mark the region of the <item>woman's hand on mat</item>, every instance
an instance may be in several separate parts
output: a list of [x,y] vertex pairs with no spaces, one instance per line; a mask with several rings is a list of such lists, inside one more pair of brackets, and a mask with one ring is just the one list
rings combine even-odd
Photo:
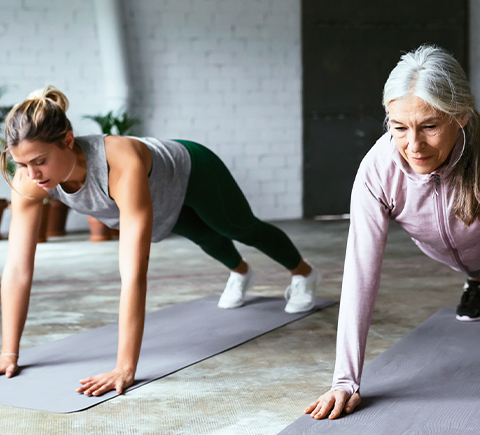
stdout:
[[18,368],[17,361],[18,357],[14,355],[7,355],[9,356],[4,356],[0,357],[0,374],[4,374],[8,378],[12,377],[14,375]]
[[351,395],[345,391],[341,390],[333,390],[326,393],[321,396],[309,406],[305,409],[304,413],[310,413],[311,417],[318,419],[322,419],[328,416],[329,419],[334,419],[339,417],[344,410],[348,414],[352,413],[356,406],[362,401],[359,393],[355,393]]
[[116,390],[117,394],[121,394],[123,390],[133,384],[134,378],[134,371],[130,371],[117,368],[109,372],[83,379],[79,381],[82,385],[82,386],[76,389],[76,392],[82,393],[88,396],[99,396],[111,390]]

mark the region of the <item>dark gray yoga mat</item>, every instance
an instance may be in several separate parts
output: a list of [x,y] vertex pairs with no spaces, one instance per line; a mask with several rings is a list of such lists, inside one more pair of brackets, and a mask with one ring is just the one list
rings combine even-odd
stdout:
[[[335,302],[319,299],[313,310],[307,313],[289,314],[284,311],[285,301],[279,298],[250,297],[243,308],[231,310],[217,308],[218,296],[212,296],[178,304],[147,315],[143,343],[134,384],[128,391],[246,342],[265,333],[306,316],[320,309],[331,305]],[[117,392],[110,392],[99,397],[87,397],[74,391],[80,386],[79,379],[109,371],[115,367],[116,361],[118,325],[114,324],[75,335],[64,339],[23,350],[19,358],[20,374],[10,379],[0,376],[0,404],[53,412],[64,413],[82,410],[117,396]]]
[[284,435],[323,434],[388,435],[439,434],[451,435],[480,434],[480,322],[461,322],[456,320],[454,310],[445,308],[440,310],[434,315],[384,352],[365,367],[361,385],[362,403],[352,415],[345,415],[337,420],[315,420],[306,414],[278,434]]

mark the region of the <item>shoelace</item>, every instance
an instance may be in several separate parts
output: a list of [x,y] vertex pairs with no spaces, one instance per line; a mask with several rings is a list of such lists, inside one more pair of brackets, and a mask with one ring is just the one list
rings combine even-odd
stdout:
[[241,292],[243,295],[243,290],[245,281],[247,278],[243,279],[237,276],[233,277],[230,277],[229,280],[230,281],[228,284],[229,292],[236,292],[240,294]]
[[297,282],[296,284],[290,285],[286,288],[284,295],[285,299],[288,300],[292,297],[293,297],[301,293],[300,290],[300,286]]

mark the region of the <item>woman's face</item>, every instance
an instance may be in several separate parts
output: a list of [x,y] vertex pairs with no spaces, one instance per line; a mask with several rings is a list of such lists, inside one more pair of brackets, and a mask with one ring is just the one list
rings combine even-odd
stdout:
[[68,177],[74,163],[73,154],[69,146],[69,141],[66,141],[64,149],[53,143],[38,141],[22,141],[17,146],[10,148],[10,153],[13,159],[18,165],[19,170],[23,171],[28,177],[40,187],[46,190],[50,190],[54,188]]
[[464,127],[468,121],[467,116],[461,116],[455,119],[448,115],[435,109],[416,96],[411,96],[406,99],[393,100],[388,106],[390,130],[393,138],[400,153],[416,173],[423,174],[431,173],[441,166],[447,159],[455,145],[460,127]]

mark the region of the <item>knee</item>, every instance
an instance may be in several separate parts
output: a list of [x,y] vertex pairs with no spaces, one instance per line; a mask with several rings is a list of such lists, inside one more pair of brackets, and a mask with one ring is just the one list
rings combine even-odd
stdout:
[[246,245],[250,246],[254,246],[262,237],[263,232],[259,221],[247,228],[240,229],[232,233],[232,238]]
[[200,247],[207,250],[212,247],[217,246],[221,246],[227,243],[232,243],[229,239],[217,233],[212,233],[200,235],[191,240]]

